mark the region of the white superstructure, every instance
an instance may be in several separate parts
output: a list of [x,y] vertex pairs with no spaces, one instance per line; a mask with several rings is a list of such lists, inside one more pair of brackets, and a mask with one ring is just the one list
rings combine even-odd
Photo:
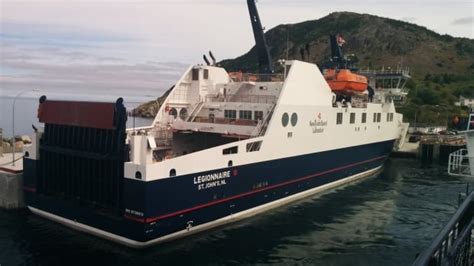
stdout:
[[233,73],[232,78],[223,68],[211,66],[191,66],[179,80],[161,107],[151,127],[138,129],[128,129],[132,158],[125,166],[125,178],[137,179],[137,171],[142,182],[199,172],[205,169],[220,169],[231,165],[235,166],[379,142],[398,139],[402,129],[402,115],[395,112],[393,101],[372,103],[362,100],[345,103],[334,102],[335,97],[316,65],[298,61],[288,61],[287,66],[287,75],[240,75]]

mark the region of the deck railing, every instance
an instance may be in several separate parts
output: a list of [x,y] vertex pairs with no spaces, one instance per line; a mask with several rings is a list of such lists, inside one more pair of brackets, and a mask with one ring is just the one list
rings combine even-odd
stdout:
[[233,72],[229,73],[230,78],[235,82],[283,82],[284,80],[284,75],[280,73],[274,74],[260,74],[248,73],[236,72]]
[[239,119],[223,118],[217,118],[201,117],[197,116],[193,121],[193,122],[204,123],[226,124],[232,125],[251,126],[255,126],[259,123],[258,122],[257,120]]
[[236,102],[253,103],[272,104],[276,103],[277,99],[277,97],[272,95],[228,95],[225,97],[221,94],[220,94],[216,96],[214,95],[207,95],[206,98],[206,102]]
[[456,151],[451,153],[450,153],[449,157],[448,166],[448,174],[456,176],[471,177],[472,177],[474,173],[471,173],[470,165],[469,160],[474,160],[474,156],[470,156],[468,153],[467,149],[460,149]]
[[[447,224],[442,229],[427,249],[420,254],[412,264],[417,266],[434,265],[438,266],[445,265],[455,266],[460,265],[472,265],[471,254],[471,235],[474,222],[472,218],[474,214],[474,190],[466,198]],[[468,189],[467,187],[466,196],[468,193]]]

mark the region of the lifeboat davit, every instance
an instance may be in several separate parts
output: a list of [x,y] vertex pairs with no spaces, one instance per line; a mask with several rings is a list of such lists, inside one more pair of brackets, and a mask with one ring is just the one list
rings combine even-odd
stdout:
[[352,73],[349,69],[328,69],[324,75],[324,76],[332,91],[337,92],[349,92],[347,93],[356,92],[363,92],[367,89],[368,83],[367,78],[364,76]]

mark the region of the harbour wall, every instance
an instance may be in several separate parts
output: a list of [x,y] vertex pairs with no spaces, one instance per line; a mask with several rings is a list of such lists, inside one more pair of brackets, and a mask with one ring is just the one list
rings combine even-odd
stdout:
[[23,194],[22,188],[23,180],[23,175],[20,173],[11,173],[0,171],[0,208],[10,210],[22,208],[24,207]]

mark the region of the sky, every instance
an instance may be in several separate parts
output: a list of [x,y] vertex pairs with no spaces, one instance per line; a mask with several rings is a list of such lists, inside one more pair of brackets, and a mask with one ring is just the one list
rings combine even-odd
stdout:
[[[20,92],[39,89],[48,92],[73,92],[91,95],[113,93],[156,97],[173,84],[190,64],[202,63],[202,55],[211,49],[218,60],[237,57],[250,49],[254,42],[245,0],[140,0],[136,1],[96,0],[29,0],[0,0],[0,95],[13,95]],[[268,29],[278,25],[318,19],[336,11],[348,11],[371,14],[405,21],[424,26],[439,33],[474,39],[474,0],[453,1],[421,0],[361,0],[357,1],[343,0],[320,1],[314,0],[259,0],[257,4],[264,27]]]

